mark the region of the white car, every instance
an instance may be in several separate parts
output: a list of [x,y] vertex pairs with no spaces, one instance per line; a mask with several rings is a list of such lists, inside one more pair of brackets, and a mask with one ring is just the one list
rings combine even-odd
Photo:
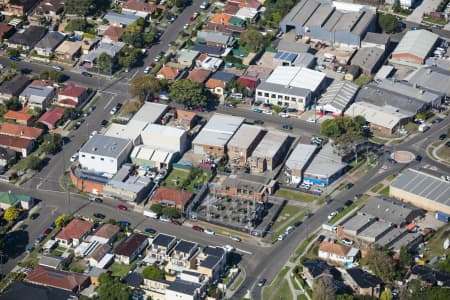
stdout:
[[223,246],[223,247],[226,252],[231,252],[235,250],[236,249],[232,246],[230,245],[227,245]]
[[278,241],[281,241],[285,239],[286,238],[286,234],[282,233],[284,234],[280,234],[278,237]]
[[186,30],[189,28],[189,24],[187,23],[182,27]]
[[110,112],[111,115],[113,115],[117,112],[117,108],[115,107],[113,107]]
[[89,137],[90,138],[91,138],[99,133],[96,131],[92,131]]
[[289,118],[289,114],[285,113],[282,113],[282,112],[278,114],[280,117],[285,118]]
[[334,211],[333,212],[329,214],[327,218],[329,219],[327,220],[330,220],[338,214],[336,213],[338,212]]
[[353,241],[345,238],[343,240],[342,238],[342,243],[346,245],[352,245],[353,243]]
[[230,238],[235,241],[237,242],[241,242],[241,238],[237,236],[233,235],[230,235]]
[[205,228],[204,231],[204,233],[211,235],[215,235],[215,232],[212,230],[208,228]]
[[171,218],[168,217],[163,215],[163,216],[160,217],[160,220],[164,222],[170,223],[172,221]]
[[76,153],[72,155],[70,159],[70,162],[76,162],[74,161],[78,160],[78,153]]
[[294,226],[290,226],[286,229],[285,233],[286,235],[289,234],[294,231],[295,227]]
[[144,73],[147,74],[150,72],[151,68],[148,66],[144,69]]
[[264,109],[263,114],[271,115],[274,113],[270,110],[265,110]]
[[316,123],[316,119],[312,117],[310,119],[309,117],[306,121],[310,123]]

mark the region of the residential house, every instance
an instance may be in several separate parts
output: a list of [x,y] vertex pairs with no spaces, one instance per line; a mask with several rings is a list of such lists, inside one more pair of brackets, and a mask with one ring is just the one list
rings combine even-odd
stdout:
[[260,82],[260,79],[256,77],[246,76],[240,76],[236,81],[246,88],[245,89],[244,95],[247,96],[253,96],[255,92],[257,86]]
[[115,240],[117,236],[120,231],[120,229],[118,226],[106,223],[99,228],[95,231],[90,240],[93,241],[97,241],[102,244],[109,244],[115,241]]
[[3,15],[12,16],[24,16],[28,14],[35,6],[39,1],[40,0],[6,0],[8,1],[3,1],[2,13]]
[[192,49],[201,53],[206,54],[213,57],[220,57],[224,54],[225,50],[224,48],[216,46],[211,46],[203,44],[196,44]]
[[112,249],[110,245],[108,244],[103,244],[98,247],[91,253],[87,259],[89,263],[89,265],[93,267],[97,267],[106,254],[110,253]]
[[198,262],[197,271],[204,275],[208,277],[211,282],[213,282],[220,278],[220,276],[224,273],[226,269],[227,259],[227,252],[222,247],[206,246],[197,257]]
[[191,242],[185,240],[181,240],[174,248],[169,257],[168,262],[165,269],[169,272],[180,272],[186,269],[192,269],[196,266],[197,262],[196,258],[198,254],[199,250],[197,243]]
[[[227,25],[232,17],[238,10],[239,9],[235,9],[235,11],[230,11],[227,13],[221,12],[223,13],[217,13],[212,16],[210,20],[210,23],[217,24],[222,24]],[[225,10],[225,7],[224,8]]]
[[169,254],[177,243],[176,237],[169,235],[160,233],[156,237],[152,242],[148,250],[147,251],[147,255],[151,260],[163,262],[168,261],[169,257]]
[[84,56],[94,49],[94,47],[96,47],[100,40],[99,38],[95,37],[91,38],[83,37],[81,48],[81,51]]
[[29,139],[18,137],[7,135],[0,134],[0,148],[2,148],[12,150],[22,155],[22,157],[27,157],[29,153],[31,153],[34,148],[35,143],[34,142],[34,141]]
[[17,153],[14,151],[9,149],[1,148],[0,149],[0,170],[2,167],[4,171],[6,167],[15,163],[17,158]]
[[220,24],[209,22],[208,22],[204,28],[202,29],[206,31],[217,32],[221,32],[225,34],[236,36],[238,36],[243,32],[247,31],[245,24],[241,27],[233,25],[229,24],[231,23],[225,24]]
[[57,60],[66,61],[73,61],[79,56],[81,52],[82,42],[80,41],[66,41],[68,40],[64,41],[55,49],[54,53]]
[[55,96],[55,91],[54,87],[50,86],[37,86],[32,83],[21,92],[19,96],[19,100],[23,106],[27,106],[32,109],[38,109],[42,111],[51,103]]
[[129,14],[122,14],[110,11],[102,18],[108,21],[110,25],[116,26],[120,27],[129,25],[137,21],[141,17],[137,15]]
[[16,97],[20,95],[20,94],[30,82],[29,78],[23,75],[20,75],[15,77],[9,81],[4,82],[0,87],[0,102],[3,102],[5,100],[9,100],[11,97],[16,96]]
[[68,223],[57,235],[55,238],[59,243],[67,247],[75,247],[79,245],[88,235],[92,230],[95,225],[91,222],[87,221],[78,219],[75,218]]
[[319,258],[341,264],[345,266],[350,265],[355,262],[359,255],[359,250],[355,248],[349,246],[323,241],[320,245],[318,253]]
[[44,113],[38,120],[38,122],[43,124],[47,126],[49,130],[57,128],[57,125],[58,121],[60,121],[64,115],[64,109],[59,107],[54,107]]
[[200,69],[207,70],[214,72],[218,70],[221,66],[223,64],[223,60],[219,58],[215,57],[211,57],[204,53],[203,53],[198,56],[198,57],[195,62],[196,67]]
[[34,204],[34,200],[35,199],[30,196],[21,194],[14,194],[10,192],[0,192],[0,209],[4,210],[10,207],[19,207],[19,206],[23,209],[30,209]]
[[16,123],[28,126],[31,124],[34,118],[35,117],[31,114],[18,111],[9,110],[3,117],[4,119],[9,120],[15,121]]
[[15,30],[13,26],[7,24],[1,23],[0,24],[0,41],[4,41],[3,40],[8,38],[13,34],[14,30]]
[[107,30],[103,32],[103,38],[109,39],[109,41],[118,42],[121,36],[125,31],[125,29],[121,27],[115,26],[110,25],[107,29]]
[[191,81],[198,83],[203,83],[209,78],[212,73],[212,71],[201,69],[195,69],[191,71],[190,71],[188,76],[187,79],[189,79]]
[[30,127],[23,125],[5,122],[1,124],[0,125],[0,134],[5,135],[23,138],[26,139],[35,140],[41,136],[43,132],[43,130],[39,128]]
[[147,295],[151,297],[151,299],[167,299],[165,295],[166,291],[166,289],[171,283],[172,282],[162,279],[152,279],[144,278],[144,281],[141,287],[144,290],[146,294]]
[[94,65],[97,59],[100,55],[104,53],[108,55],[113,58],[117,57],[120,52],[125,45],[125,43],[121,42],[108,41],[104,40],[102,41],[101,41],[97,48],[96,48],[88,53],[87,55],[83,57],[82,65],[86,68],[92,68]]
[[74,108],[80,105],[85,101],[87,100],[89,96],[88,89],[85,88],[80,86],[76,86],[76,85],[72,83],[68,83],[65,88],[61,91],[59,92],[57,100],[57,105],[65,107],[69,107]]
[[121,9],[122,14],[126,14],[135,15],[141,17],[145,19],[152,15],[156,8],[156,6],[148,2],[146,2],[138,0],[129,0],[122,4],[122,11]]
[[309,286],[313,287],[315,280],[322,276],[333,276],[333,274],[340,273],[334,267],[329,265],[324,261],[318,259],[315,259],[311,260],[307,260],[302,263],[303,269],[302,275],[303,275],[307,282]]
[[75,292],[78,293],[90,285],[90,277],[79,273],[68,272],[41,266],[37,266],[30,272],[26,276],[24,280],[26,282],[32,283],[37,285],[48,286],[67,291]]
[[161,187],[157,188],[154,194],[151,199],[152,203],[158,203],[164,206],[172,207],[176,208],[182,212],[184,212],[184,210],[193,195],[191,192],[184,190],[179,190],[161,186]]
[[170,285],[166,287],[165,295],[167,299],[175,299],[192,300],[196,300],[200,299],[202,285],[201,284],[184,280],[177,279],[170,284]]
[[70,299],[77,296],[75,293],[63,290],[58,288],[54,288],[49,286],[43,286],[30,283],[22,281],[13,281],[9,287],[0,295],[0,300],[15,300],[30,299],[37,300],[60,299]]
[[175,80],[179,74],[180,72],[181,71],[177,68],[172,67],[167,65],[165,65],[159,70],[156,76],[156,78],[161,79],[171,80]]
[[234,38],[233,37],[220,32],[199,31],[198,33],[197,31],[197,43],[201,43],[210,46],[225,48],[232,46],[234,42]]
[[36,7],[35,11],[36,15],[42,16],[55,17],[63,12],[64,8],[64,5],[62,0],[44,0],[39,3]]
[[131,151],[132,145],[131,140],[97,134],[88,140],[79,151],[79,161],[81,168],[99,173],[115,174],[126,161]]
[[377,277],[359,268],[351,268],[346,270],[348,277],[347,277],[350,283],[350,285],[357,295],[366,295],[372,297],[379,298],[383,285],[383,281]]
[[228,82],[235,79],[237,77],[233,74],[220,71],[217,71],[208,79],[205,85],[205,87],[209,89],[211,92],[216,94],[220,96],[224,96],[226,88],[227,82]]
[[182,65],[184,67],[188,68],[192,67],[193,64],[196,59],[199,55],[199,52],[194,50],[185,49],[181,49],[183,50],[178,51],[178,55],[177,59],[178,63]]
[[49,56],[54,53],[55,49],[63,42],[66,36],[65,34],[57,31],[50,31],[37,43],[34,49],[35,51],[36,49],[37,54],[44,56]]
[[115,249],[114,252],[116,254],[115,261],[125,264],[129,265],[139,255],[147,246],[149,242],[147,236],[137,233],[133,233],[119,244]]
[[450,273],[444,271],[434,270],[429,267],[416,265],[411,268],[411,274],[409,280],[414,279],[419,279],[424,287],[430,287],[435,286],[442,287],[446,287],[446,288],[450,287]]
[[21,49],[27,51],[32,50],[39,41],[43,38],[47,31],[47,29],[43,27],[31,25],[27,28],[19,31],[9,38],[7,43],[9,47],[17,49]]

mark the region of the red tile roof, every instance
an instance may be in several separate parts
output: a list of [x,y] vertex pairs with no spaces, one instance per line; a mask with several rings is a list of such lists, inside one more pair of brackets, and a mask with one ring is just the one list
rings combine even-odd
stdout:
[[77,98],[83,95],[87,90],[86,88],[78,86],[72,83],[69,83],[64,90],[59,93],[59,95],[70,97],[77,97]]
[[231,15],[235,15],[239,10],[240,8],[238,6],[229,4],[226,4],[222,9],[222,13]]
[[78,104],[78,102],[72,99],[68,98],[65,98],[57,101],[57,105],[68,107],[76,107]]
[[57,107],[54,108],[46,112],[39,118],[38,122],[42,123],[49,127],[50,128],[55,128],[57,122],[63,117],[64,113],[64,109]]
[[155,6],[150,4],[146,2],[133,0],[129,0],[121,6],[123,7],[121,8],[133,10],[141,12],[151,13],[155,10]]
[[110,224],[104,224],[95,232],[94,236],[100,237],[102,238],[111,239],[116,235],[117,235],[120,230],[120,229],[118,226]]
[[53,81],[49,80],[33,80],[31,84],[33,86],[37,86],[44,87],[48,86],[53,87]]
[[113,26],[111,25],[104,31],[103,36],[109,37],[112,41],[119,41],[119,39],[121,36],[125,31],[126,30],[122,28],[117,26]]
[[2,146],[10,148],[23,149],[29,149],[31,142],[32,144],[32,140],[13,136],[0,134],[0,146]]
[[225,84],[226,84],[224,81],[212,78],[211,78],[206,82],[205,86],[206,88],[213,89],[217,87],[220,87],[225,88]]
[[8,25],[3,23],[0,23],[0,39],[2,39],[5,34],[6,33],[7,33],[13,29],[13,26]]
[[166,79],[170,80],[174,80],[178,75],[179,74],[179,70],[175,68],[168,66],[163,66],[159,71],[157,74],[162,76]]
[[10,119],[18,121],[29,121],[33,116],[34,115],[26,113],[10,110],[4,115],[5,120],[6,119]]
[[201,83],[205,82],[208,79],[212,72],[208,70],[199,69],[195,69],[191,71],[190,72],[187,78],[188,79],[194,82]]
[[250,89],[255,89],[259,81],[259,79],[255,77],[243,76],[241,76],[237,81],[242,85]]
[[141,234],[135,233],[134,233],[128,237],[119,244],[114,251],[116,255],[120,255],[130,257],[141,245],[147,241],[147,236]]
[[0,134],[2,134],[20,137],[32,139],[35,139],[42,135],[43,130],[39,128],[37,128],[21,125],[14,124],[5,122],[6,123],[1,124],[0,127]]
[[65,290],[70,291],[77,292],[88,286],[90,282],[89,276],[77,273],[66,272],[42,266],[37,266],[30,272],[26,275],[25,281],[39,285],[48,286]]
[[347,256],[347,255],[350,251],[352,248],[348,246],[338,244],[334,243],[326,242],[328,241],[324,241],[320,244],[319,251],[321,251],[333,254],[340,256]]
[[178,190],[165,187],[159,187],[156,191],[154,196],[152,197],[152,201],[160,202],[166,200],[174,202],[177,206],[181,206],[184,208],[189,201],[193,195],[193,193],[186,191],[182,190]]
[[85,235],[92,229],[94,224],[91,222],[77,219],[73,219],[69,224],[60,231],[56,237],[58,239],[64,240],[79,239]]
[[210,22],[212,23],[221,24],[228,24],[232,16],[227,14],[221,13],[217,13],[211,18]]

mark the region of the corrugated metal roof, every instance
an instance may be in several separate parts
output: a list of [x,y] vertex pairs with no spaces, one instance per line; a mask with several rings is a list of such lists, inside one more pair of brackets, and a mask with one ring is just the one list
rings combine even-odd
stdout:
[[318,102],[319,106],[331,106],[337,110],[342,112],[349,104],[353,100],[359,89],[359,86],[351,82],[347,81],[338,81],[330,85],[327,90],[325,94],[320,98]]
[[316,150],[316,146],[315,145],[305,144],[297,144],[297,145],[292,152],[285,164],[289,169],[294,170],[302,170],[309,161],[314,154]]
[[414,55],[421,58],[425,58],[434,46],[440,35],[425,30],[411,30],[406,33],[399,43],[395,49],[392,54],[403,54],[405,53]]

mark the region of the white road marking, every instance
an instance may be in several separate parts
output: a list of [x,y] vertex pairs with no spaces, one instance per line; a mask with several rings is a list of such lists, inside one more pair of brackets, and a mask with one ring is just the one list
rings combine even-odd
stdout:
[[105,109],[110,105],[114,98],[113,96],[107,103],[104,108]]
[[248,251],[237,248],[236,247],[236,251],[237,251],[247,254],[252,255],[253,253]]

